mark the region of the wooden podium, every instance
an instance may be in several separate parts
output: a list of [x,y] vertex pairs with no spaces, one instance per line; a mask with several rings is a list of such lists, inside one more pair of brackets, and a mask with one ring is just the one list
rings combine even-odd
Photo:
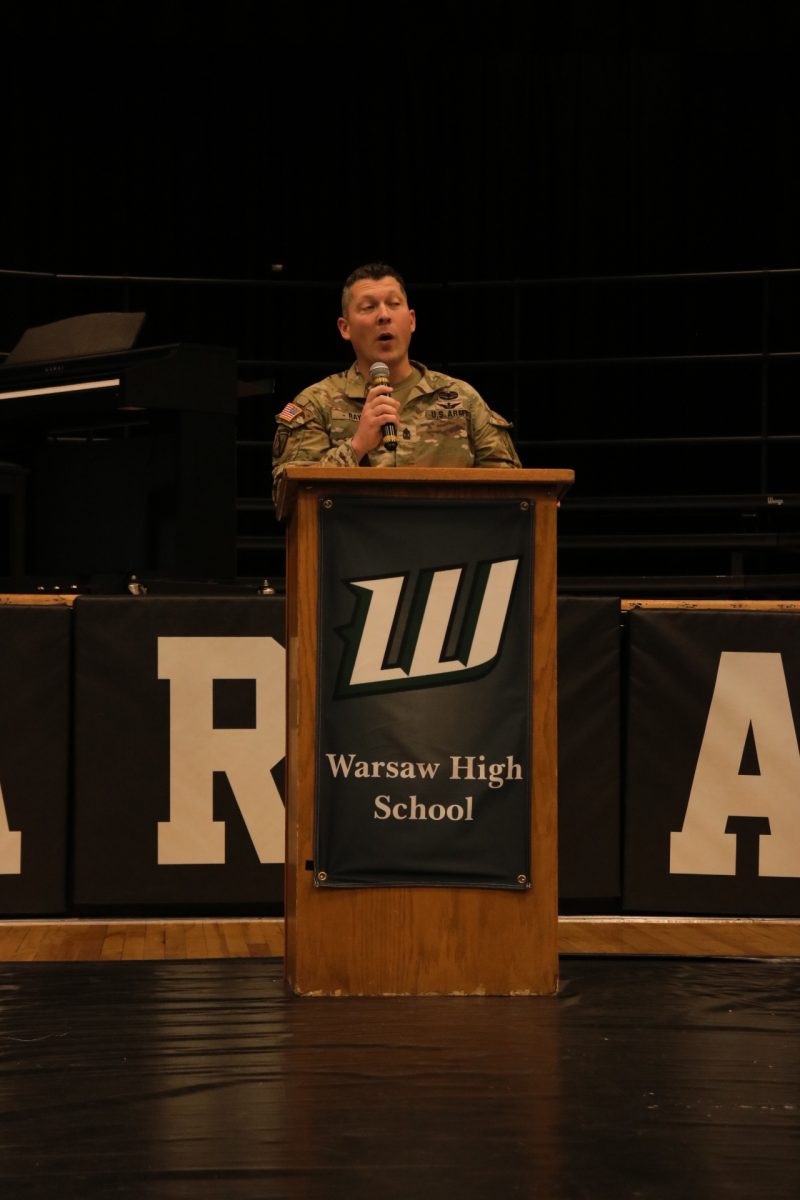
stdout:
[[[285,980],[290,991],[303,996],[406,995],[551,995],[558,989],[557,905],[556,576],[556,516],[558,500],[575,478],[571,470],[321,468],[294,466],[287,468],[278,493],[277,516],[287,522],[286,626],[287,641],[287,709],[285,920]],[[532,658],[530,812],[530,885],[526,890],[457,886],[407,886],[319,888],[313,875],[320,640],[319,627],[320,508],[351,496],[376,501],[410,498],[420,502],[480,503],[521,498],[533,511]]]

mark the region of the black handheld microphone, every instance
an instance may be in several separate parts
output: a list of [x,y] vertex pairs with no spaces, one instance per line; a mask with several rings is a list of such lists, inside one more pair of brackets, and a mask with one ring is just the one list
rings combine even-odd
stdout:
[[[372,385],[385,384],[390,385],[389,370],[386,364],[380,361],[375,361],[370,368],[370,374]],[[395,451],[397,446],[397,435],[395,423],[382,424],[382,431],[383,447],[388,451]]]

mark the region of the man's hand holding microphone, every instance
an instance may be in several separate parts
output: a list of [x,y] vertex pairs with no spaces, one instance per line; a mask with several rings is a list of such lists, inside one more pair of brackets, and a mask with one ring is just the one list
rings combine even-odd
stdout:
[[394,452],[397,444],[396,425],[399,413],[399,403],[393,398],[388,367],[383,362],[374,362],[370,368],[371,384],[367,392],[358,428],[352,439],[352,447],[359,460],[382,443],[385,449]]

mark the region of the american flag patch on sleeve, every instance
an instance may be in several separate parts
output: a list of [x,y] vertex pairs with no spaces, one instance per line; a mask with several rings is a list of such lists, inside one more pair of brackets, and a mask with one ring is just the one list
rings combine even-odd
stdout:
[[289,402],[279,414],[279,419],[290,421],[302,411],[300,407],[293,402]]

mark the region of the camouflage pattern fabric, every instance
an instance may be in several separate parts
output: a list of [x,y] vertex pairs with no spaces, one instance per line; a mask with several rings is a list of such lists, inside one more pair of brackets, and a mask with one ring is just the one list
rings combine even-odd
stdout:
[[[522,467],[511,437],[511,423],[488,407],[479,394],[466,382],[428,369],[412,359],[412,364],[420,373],[420,379],[402,404],[397,427],[397,450],[390,453],[381,444],[365,457],[370,466],[468,467],[517,468]],[[326,378],[304,390],[278,414],[273,449],[273,494],[285,466],[295,464],[353,467],[360,464],[350,444],[359,422],[367,386],[354,363],[349,370]]]

